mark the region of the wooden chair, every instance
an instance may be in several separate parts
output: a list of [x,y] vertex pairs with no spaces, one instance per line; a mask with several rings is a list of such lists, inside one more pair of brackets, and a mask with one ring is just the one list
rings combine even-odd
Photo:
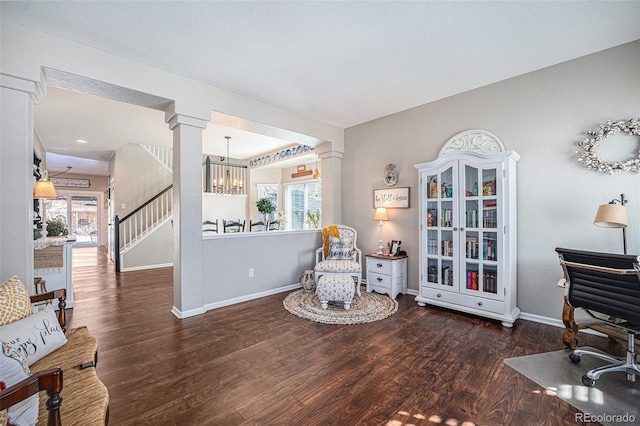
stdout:
[[249,231],[252,232],[257,232],[264,231],[268,228],[264,221],[259,221],[254,223],[251,219],[250,221],[250,227]]
[[216,221],[209,221],[207,220],[202,222],[203,228],[203,233],[209,232],[213,232],[218,233],[218,219],[214,220]]
[[269,231],[278,230],[280,229],[280,225],[279,222],[275,221],[269,221],[267,225],[267,230]]
[[[316,250],[316,264],[314,268],[315,282],[318,283],[321,276],[326,275],[347,275],[353,278],[357,295],[361,296],[360,288],[362,280],[362,261],[361,250],[356,246],[357,233],[354,228],[344,225],[336,225],[340,237],[338,242],[331,244],[330,239],[327,248],[323,243],[322,247]],[[323,229],[323,235],[331,227]]]
[[241,221],[227,220],[223,219],[223,232],[226,233],[233,233],[244,232],[245,226],[246,221]]

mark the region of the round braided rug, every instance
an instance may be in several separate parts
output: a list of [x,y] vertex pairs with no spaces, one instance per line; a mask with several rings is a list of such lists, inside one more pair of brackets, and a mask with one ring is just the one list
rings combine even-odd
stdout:
[[385,295],[363,291],[361,297],[354,296],[349,310],[344,310],[342,302],[329,302],[328,309],[323,309],[319,300],[314,292],[301,289],[287,295],[283,302],[285,309],[295,316],[316,322],[328,324],[358,324],[378,321],[387,318],[396,312],[398,308],[398,302]]

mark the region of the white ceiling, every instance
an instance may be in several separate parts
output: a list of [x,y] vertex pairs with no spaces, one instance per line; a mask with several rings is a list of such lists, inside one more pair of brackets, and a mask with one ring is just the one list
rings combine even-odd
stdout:
[[[127,1],[0,2],[1,19],[8,20],[257,99],[318,120],[344,128],[625,43],[640,39],[640,1],[415,1],[179,1],[149,2]],[[91,96],[51,89],[49,96],[36,110],[36,126],[49,152],[74,154],[102,160],[118,146],[108,145],[103,135],[121,131],[134,141],[170,141],[171,136],[160,112]],[[244,141],[245,132],[232,134],[220,124],[217,129],[206,131],[226,150],[225,134],[232,136],[231,157],[241,158],[240,147],[255,147],[245,158],[268,151],[260,140]],[[91,139],[85,148],[71,142],[78,138]],[[129,141],[124,135],[119,142]]]

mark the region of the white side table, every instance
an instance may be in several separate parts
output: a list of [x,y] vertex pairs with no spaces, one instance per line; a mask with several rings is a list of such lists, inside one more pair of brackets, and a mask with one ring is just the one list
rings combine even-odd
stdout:
[[366,291],[370,292],[375,289],[376,292],[389,294],[391,298],[395,299],[398,294],[407,292],[407,261],[408,257],[406,255],[398,256],[384,256],[376,254],[366,255]]

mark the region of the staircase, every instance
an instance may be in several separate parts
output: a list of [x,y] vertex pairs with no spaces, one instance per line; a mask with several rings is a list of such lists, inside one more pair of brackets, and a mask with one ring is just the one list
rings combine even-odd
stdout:
[[145,145],[141,144],[139,145],[160,163],[160,164],[172,173],[173,156],[173,152],[172,148],[163,147],[159,146]]
[[[114,220],[115,242],[117,255],[115,261],[116,272],[120,272],[123,258],[132,249],[150,235],[157,229],[172,219],[173,215],[173,184],[171,184],[130,213],[120,219],[116,214]],[[157,160],[160,165],[172,172],[172,149],[164,147],[145,145],[139,145],[148,153]]]

